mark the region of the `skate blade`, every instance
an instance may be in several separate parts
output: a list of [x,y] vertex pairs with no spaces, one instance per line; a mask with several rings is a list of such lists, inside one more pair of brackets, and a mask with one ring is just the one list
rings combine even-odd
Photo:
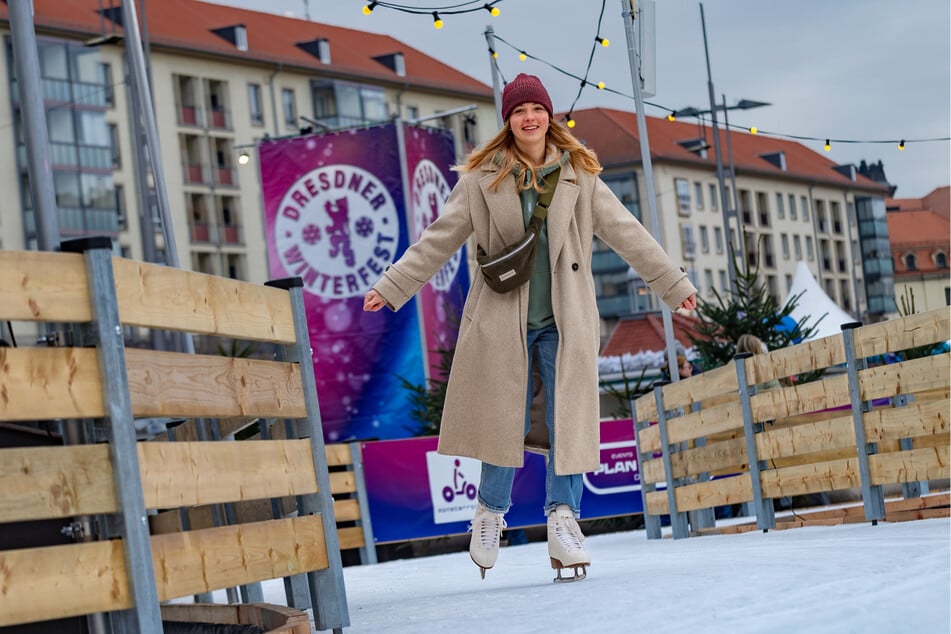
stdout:
[[470,556],[470,559],[476,564],[479,569],[481,577],[481,579],[485,579],[486,572],[489,568],[484,567],[479,564]]
[[[590,563],[583,563],[570,566],[565,566],[558,560],[551,558],[551,562],[552,568],[556,570],[556,577],[552,580],[556,583],[567,583],[579,581],[586,578],[586,567]],[[567,577],[562,577],[562,571],[569,569],[573,571],[573,576]]]

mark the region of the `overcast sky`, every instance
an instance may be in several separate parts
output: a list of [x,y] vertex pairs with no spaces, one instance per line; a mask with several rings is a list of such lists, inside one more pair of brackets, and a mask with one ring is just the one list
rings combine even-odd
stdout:
[[[919,197],[951,182],[951,142],[911,143],[901,152],[894,143],[836,143],[835,139],[858,141],[945,138],[951,136],[951,15],[948,0],[708,0],[703,3],[714,90],[718,103],[724,94],[731,105],[741,98],[772,103],[769,107],[731,113],[730,123],[758,127],[761,131],[823,139],[801,142],[821,153],[824,138],[834,139],[828,157],[837,163],[882,162],[898,197]],[[431,15],[414,15],[378,6],[369,17],[362,14],[363,0],[214,0],[222,4],[289,15],[321,22],[390,35],[490,85],[492,81],[484,31],[490,23],[496,35],[542,61],[519,62],[516,51],[500,43],[498,64],[505,81],[524,71],[540,76],[551,92],[556,111],[568,111],[578,94],[579,82],[553,69],[551,65],[577,76],[584,76],[602,8],[601,0],[503,0],[497,4],[502,14],[493,18],[485,11],[443,16],[445,27],[436,31]],[[656,95],[646,100],[667,108],[710,107],[699,2],[695,0],[656,0]],[[585,87],[574,109],[599,106],[635,111],[621,0],[606,0],[600,35],[609,39],[610,47],[595,50],[589,81],[603,81],[624,96]],[[399,0],[405,7],[442,7],[464,4],[463,0]],[[647,115],[665,116],[668,112],[648,105]]]

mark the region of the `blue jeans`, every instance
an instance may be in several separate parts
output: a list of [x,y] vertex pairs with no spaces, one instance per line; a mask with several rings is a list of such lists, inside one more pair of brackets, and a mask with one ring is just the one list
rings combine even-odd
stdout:
[[[549,434],[550,448],[546,464],[546,496],[544,510],[546,516],[560,504],[567,504],[574,512],[577,518],[580,514],[580,502],[583,489],[582,474],[556,475],[554,468],[554,414],[556,359],[559,335],[556,325],[552,325],[527,332],[527,345],[529,359],[525,422],[525,431],[527,435],[530,424],[529,412],[533,394],[532,375],[536,355],[545,396],[546,410],[545,422]],[[483,506],[493,512],[504,513],[511,507],[511,495],[516,468],[496,466],[483,462],[478,497]]]

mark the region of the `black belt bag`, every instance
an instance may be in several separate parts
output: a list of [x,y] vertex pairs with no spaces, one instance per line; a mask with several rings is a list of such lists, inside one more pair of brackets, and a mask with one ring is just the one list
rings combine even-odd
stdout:
[[[541,194],[524,235],[516,242],[492,254],[487,254],[481,245],[477,246],[477,261],[487,285],[497,293],[506,293],[521,286],[529,280],[533,274],[540,233],[558,182],[560,171],[558,166],[545,180],[546,191]],[[550,188],[546,187],[549,181],[553,183]]]

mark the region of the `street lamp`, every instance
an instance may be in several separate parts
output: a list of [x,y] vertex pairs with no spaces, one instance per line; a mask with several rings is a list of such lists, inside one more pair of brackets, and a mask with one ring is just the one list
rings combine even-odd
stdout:
[[[729,246],[734,244],[733,232],[729,219],[731,215],[737,218],[737,231],[742,257],[745,257],[745,244],[742,238],[742,228],[739,222],[738,213],[739,201],[737,192],[729,122],[727,112],[731,110],[746,110],[771,105],[770,103],[741,98],[734,106],[727,106],[724,94],[722,104],[712,104],[710,109],[703,110],[690,106],[672,112],[672,118],[683,117],[700,117],[710,114],[716,164],[716,171],[721,201],[724,234]],[[724,177],[723,163],[719,139],[716,115],[718,111],[723,111],[733,196],[732,210],[728,199]],[[728,261],[728,267],[730,287],[733,292],[737,292],[735,264],[733,254],[729,254]]]

